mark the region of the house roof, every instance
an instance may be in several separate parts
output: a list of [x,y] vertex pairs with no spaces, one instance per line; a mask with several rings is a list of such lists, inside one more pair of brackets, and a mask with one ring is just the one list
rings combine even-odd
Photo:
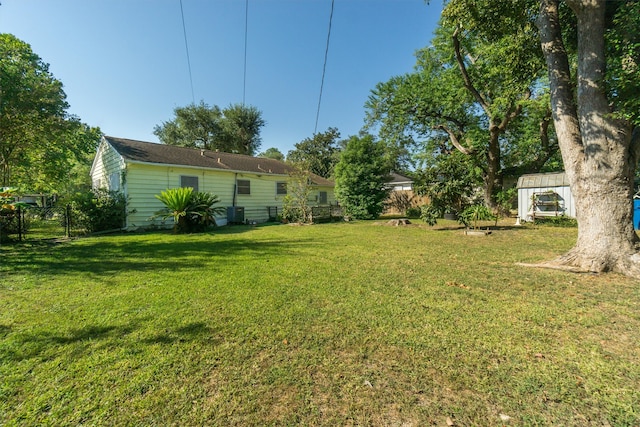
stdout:
[[555,172],[553,173],[528,174],[520,176],[517,183],[517,188],[531,188],[554,187],[558,187],[569,186],[569,182],[564,172]]
[[399,174],[395,172],[393,172],[388,175],[392,178],[387,182],[390,184],[396,184],[413,183],[413,180],[410,178]]
[[[184,166],[233,172],[247,172],[259,174],[288,175],[293,168],[285,163],[275,159],[261,158],[238,154],[193,148],[182,147],[113,137],[104,135],[104,140],[112,146],[126,161],[153,164],[158,164]],[[335,182],[311,173],[311,180],[314,184],[324,186],[333,186]]]

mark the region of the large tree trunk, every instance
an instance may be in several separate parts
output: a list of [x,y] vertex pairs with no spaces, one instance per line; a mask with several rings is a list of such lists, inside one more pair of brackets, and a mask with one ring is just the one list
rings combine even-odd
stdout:
[[501,161],[501,155],[499,142],[499,138],[503,131],[499,125],[492,124],[489,129],[489,143],[486,156],[487,162],[487,166],[484,175],[484,198],[486,206],[493,210],[497,209],[498,206],[496,202],[494,193],[496,188],[502,188]]
[[547,265],[552,266],[569,266],[585,271],[599,272],[614,271],[640,278],[640,256],[637,252],[637,237],[633,228],[632,215],[633,178],[638,156],[638,131],[632,136],[632,128],[628,123],[615,119],[612,115],[603,85],[605,68],[604,23],[605,0],[573,0],[568,2],[578,19],[578,73],[577,104],[573,96],[568,59],[562,42],[557,0],[542,0],[538,22],[542,47],[549,71],[553,116],[565,168],[575,200],[578,225],[578,237],[576,245],[566,254]]

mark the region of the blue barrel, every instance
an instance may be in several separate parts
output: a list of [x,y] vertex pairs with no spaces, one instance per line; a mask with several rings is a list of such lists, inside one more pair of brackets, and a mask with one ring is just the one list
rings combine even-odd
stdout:
[[633,200],[634,204],[633,220],[634,228],[636,230],[640,229],[640,199],[635,199]]

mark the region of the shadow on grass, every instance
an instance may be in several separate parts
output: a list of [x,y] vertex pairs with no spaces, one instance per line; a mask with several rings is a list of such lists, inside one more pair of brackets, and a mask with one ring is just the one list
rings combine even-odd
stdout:
[[194,322],[172,330],[165,330],[161,333],[149,337],[142,340],[142,342],[149,344],[172,344],[176,342],[194,341],[195,340],[205,342],[209,344],[215,344],[220,342],[219,334],[212,328],[201,322]]
[[136,332],[140,332],[143,325],[139,320],[125,325],[91,325],[62,334],[44,330],[36,332],[16,334],[12,337],[8,336],[0,352],[0,359],[16,362],[36,358],[48,360],[61,356],[78,358],[99,348],[107,348],[111,351],[122,349],[130,350],[138,345],[169,344],[199,341],[211,346],[222,341],[219,332],[202,322],[194,322],[180,327],[164,329],[159,333],[154,333],[146,337],[131,336]]
[[[221,233],[197,235],[183,235],[177,236],[162,233],[144,234],[136,236],[126,235],[89,239],[78,242],[67,242],[57,243],[49,242],[25,243],[4,248],[0,254],[2,261],[0,265],[0,275],[23,272],[39,275],[60,275],[76,273],[83,273],[102,276],[124,271],[143,271],[168,270],[177,271],[208,266],[216,262],[223,262],[227,265],[242,262],[237,256],[248,256],[269,258],[286,254],[293,254],[298,247],[316,243],[318,239],[259,240],[232,236],[250,227],[242,226],[233,226]],[[223,234],[225,238],[216,238]]]

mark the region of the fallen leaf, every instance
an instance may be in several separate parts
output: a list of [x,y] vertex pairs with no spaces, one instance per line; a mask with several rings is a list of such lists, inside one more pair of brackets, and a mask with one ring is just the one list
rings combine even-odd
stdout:
[[448,426],[454,426],[455,424],[455,422],[449,417],[447,417],[446,422]]
[[509,421],[511,418],[511,417],[505,414],[501,414],[503,413],[499,414],[500,419],[505,422]]

